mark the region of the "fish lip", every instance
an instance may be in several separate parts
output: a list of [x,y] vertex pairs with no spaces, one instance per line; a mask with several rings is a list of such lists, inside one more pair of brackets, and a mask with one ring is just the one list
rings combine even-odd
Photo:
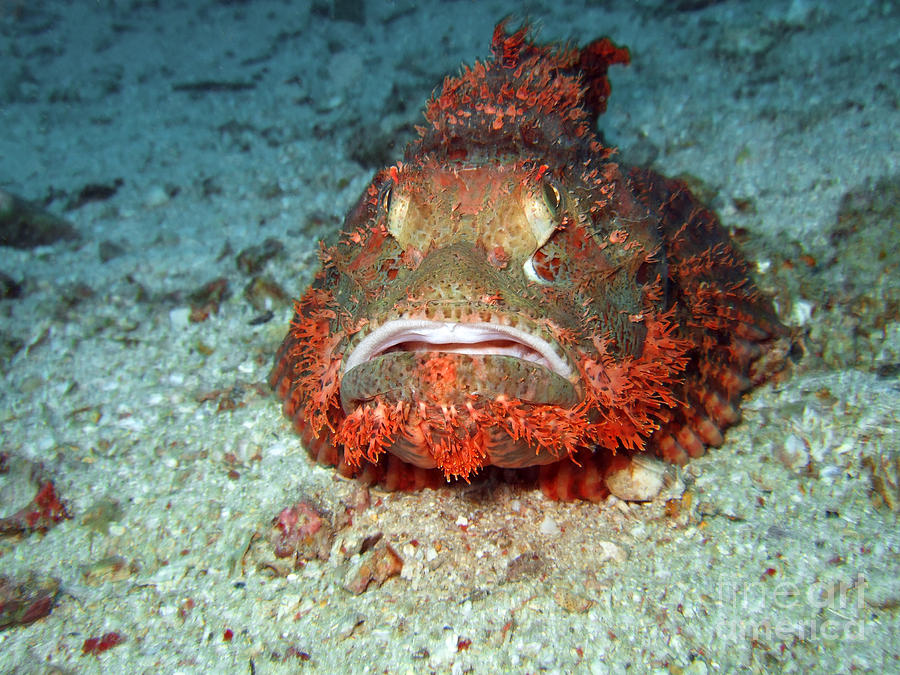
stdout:
[[[540,337],[516,327],[488,322],[458,322],[402,318],[386,322],[364,337],[346,357],[343,362],[342,374],[383,354],[395,346],[404,343],[422,343],[435,346],[434,350],[454,353],[506,355],[537,363],[563,378],[570,379],[573,371],[566,359],[557,352],[552,343]],[[480,350],[475,345],[495,343]],[[510,344],[498,347],[497,342]]]

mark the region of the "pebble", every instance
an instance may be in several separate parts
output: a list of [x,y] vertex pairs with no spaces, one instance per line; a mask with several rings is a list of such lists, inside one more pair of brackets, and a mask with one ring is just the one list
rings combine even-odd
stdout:
[[794,301],[791,314],[791,323],[801,326],[808,324],[811,319],[812,313],[815,306],[812,302],[800,299]]
[[540,524],[539,529],[540,533],[549,536],[555,536],[560,534],[560,529],[555,520],[548,515],[543,520]]
[[171,199],[166,189],[158,185],[150,188],[146,194],[144,200],[145,204],[149,207],[155,207],[160,206],[166,203]]
[[173,328],[180,330],[186,329],[191,321],[189,321],[190,315],[190,309],[185,307],[181,307],[170,310],[169,314],[170,322]]
[[647,501],[656,497],[662,489],[667,466],[660,461],[652,458],[641,456],[635,456],[625,467],[610,474],[607,478],[607,486],[611,494],[624,501]]
[[624,563],[627,558],[627,554],[624,549],[612,542],[608,541],[600,541],[599,545],[601,552],[600,558],[596,562],[603,562],[609,560],[618,563]]

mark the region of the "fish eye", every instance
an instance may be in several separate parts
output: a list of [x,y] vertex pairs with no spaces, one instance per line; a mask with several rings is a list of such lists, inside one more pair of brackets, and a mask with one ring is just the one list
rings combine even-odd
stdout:
[[406,244],[417,238],[415,227],[409,221],[407,217],[410,209],[410,196],[392,182],[382,187],[378,197],[378,219],[385,223],[388,231],[393,237]]
[[524,205],[525,216],[535,240],[534,252],[525,260],[523,268],[526,278],[543,286],[553,282],[556,275],[546,263],[546,257],[540,250],[547,242],[560,225],[559,218],[563,200],[562,192],[553,181],[545,178],[542,182],[540,195],[532,193],[526,201]]
[[545,204],[552,216],[557,217],[561,202],[561,194],[558,188],[550,181],[545,181],[542,186],[543,198]]
[[390,211],[393,189],[393,182],[388,182],[381,190],[378,201],[380,210],[384,214],[388,214]]

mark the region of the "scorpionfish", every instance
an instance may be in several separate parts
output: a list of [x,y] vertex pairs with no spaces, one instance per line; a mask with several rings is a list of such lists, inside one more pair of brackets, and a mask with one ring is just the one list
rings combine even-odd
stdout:
[[566,45],[540,45],[528,40],[526,27],[510,34],[501,22],[493,32],[492,57],[447,78],[427,103],[424,124],[398,164],[378,171],[347,218],[337,243],[320,251],[321,269],[299,302],[269,379],[312,458],[367,483],[404,491],[472,477],[481,471],[536,481],[549,498],[601,500],[608,495],[610,477],[629,470],[647,453],[680,464],[723,442],[723,431],[738,420],[741,394],[783,368],[788,339],[769,299],[759,291],[727,232],[682,183],[641,168],[623,168],[592,127],[609,99],[608,66],[629,63],[629,52],[603,37],[579,49]]

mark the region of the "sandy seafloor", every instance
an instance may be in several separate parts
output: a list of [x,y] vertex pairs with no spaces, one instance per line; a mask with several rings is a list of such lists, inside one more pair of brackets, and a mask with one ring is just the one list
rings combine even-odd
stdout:
[[[2,448],[13,470],[0,478],[5,515],[24,505],[33,493],[21,476],[38,464],[53,479],[72,517],[48,531],[0,541],[0,573],[21,580],[30,572],[58,579],[61,592],[49,617],[0,632],[0,673],[507,672],[900,672],[900,541],[897,486],[900,451],[898,208],[900,97],[900,4],[891,1],[455,2],[321,2],[157,1],[0,2],[0,188],[35,201],[72,222],[82,239],[34,248],[0,248],[0,271],[21,284],[21,297],[0,299]],[[275,297],[267,323],[243,291],[255,273],[297,296],[315,273],[318,238],[334,231],[379,164],[397,161],[431,89],[462,63],[487,56],[493,24],[509,13],[532,20],[542,40],[570,39],[582,43],[606,33],[632,49],[633,66],[612,70],[612,103],[598,126],[626,160],[687,178],[735,233],[803,349],[790,378],[751,393],[724,446],[674,473],[666,493],[650,503],[552,503],[536,491],[492,485],[395,495],[372,490],[368,509],[358,486],[310,463],[264,382],[291,310]],[[274,572],[258,539],[281,509],[301,500],[315,505],[339,526],[329,556],[288,574]],[[402,574],[357,596],[343,588],[359,563],[363,541],[379,532],[403,559]],[[188,321],[192,292],[215,278],[227,278],[231,295],[206,322]],[[236,265],[237,254],[269,238],[285,249],[252,275]],[[117,631],[125,641],[100,655],[82,654],[85,639]],[[75,207],[84,186],[119,182],[115,195]],[[200,82],[241,83],[212,90]]]

